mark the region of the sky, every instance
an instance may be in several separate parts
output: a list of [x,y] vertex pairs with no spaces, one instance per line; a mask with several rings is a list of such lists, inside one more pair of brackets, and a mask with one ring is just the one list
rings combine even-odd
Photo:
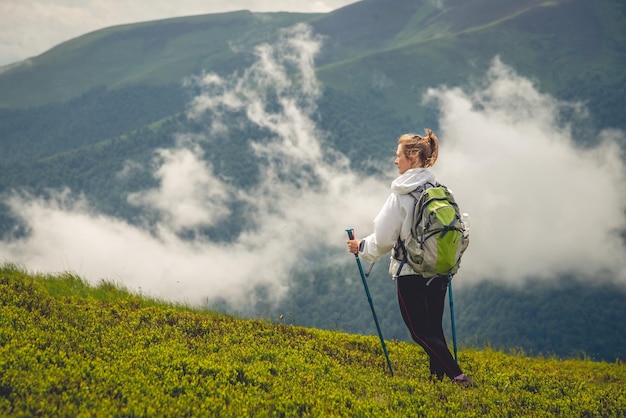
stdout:
[[[391,151],[382,176],[367,176],[352,170],[347,157],[321,144],[325,134],[313,121],[321,89],[314,71],[314,61],[324,44],[303,24],[285,31],[276,43],[257,46],[255,64],[228,77],[210,73],[188,78],[187,83],[197,95],[189,102],[189,115],[205,125],[204,133],[179,132],[174,147],[156,149],[149,168],[131,160],[118,176],[129,176],[139,169],[150,170],[158,185],[126,196],[129,203],[159,216],[155,225],[134,224],[102,214],[87,199],[66,188],[54,191],[45,197],[18,192],[2,197],[29,231],[29,235],[0,241],[0,261],[9,260],[31,271],[52,272],[72,271],[92,282],[106,279],[151,296],[196,305],[220,297],[241,308],[254,303],[254,286],[265,285],[277,301],[289,290],[292,269],[305,267],[313,254],[326,253],[328,263],[354,263],[354,257],[346,251],[346,228],[354,228],[358,238],[372,232],[372,222],[390,192],[390,182],[397,174]],[[584,121],[588,114],[583,104],[560,101],[538,90],[537,86],[495,56],[481,82],[462,88],[431,86],[417,105],[438,107],[440,151],[433,173],[453,190],[462,210],[471,214],[471,241],[455,280],[459,287],[488,279],[521,286],[530,277],[549,281],[563,274],[574,274],[597,282],[610,281],[626,287],[626,247],[618,232],[626,228],[625,163],[620,159],[619,144],[624,142],[625,132],[603,128],[594,133],[596,145],[583,148],[575,145],[573,123],[564,123],[563,113]],[[252,153],[262,164],[258,188],[245,194],[219,177],[202,153],[219,136],[228,136],[229,127],[223,120],[232,113],[245,114],[248,120],[271,133],[241,152]],[[229,203],[245,203],[253,226],[229,242],[210,242],[199,235],[193,240],[181,240],[179,232],[201,230],[229,217]],[[390,132],[390,150],[395,149],[398,133]],[[296,69],[301,77],[287,76]]]
[[277,11],[326,13],[352,3],[357,0],[197,0],[71,0],[0,0],[0,66],[13,63],[36,56],[61,43],[71,39],[102,28],[123,24],[192,15],[219,13],[238,10],[250,10],[256,12],[273,12]]

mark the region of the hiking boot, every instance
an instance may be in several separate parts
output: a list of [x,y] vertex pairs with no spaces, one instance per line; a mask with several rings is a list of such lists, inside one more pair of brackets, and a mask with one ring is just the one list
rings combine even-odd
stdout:
[[475,387],[476,385],[473,381],[469,376],[465,374],[461,374],[461,375],[454,378],[453,382],[464,388],[471,387]]

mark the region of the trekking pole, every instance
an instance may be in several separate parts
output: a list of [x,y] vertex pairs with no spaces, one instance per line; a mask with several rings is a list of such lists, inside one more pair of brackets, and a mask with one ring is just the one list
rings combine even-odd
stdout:
[[[381,343],[383,351],[385,355],[391,376],[395,376],[394,375],[393,371],[384,340],[379,324],[369,290],[367,284],[365,276],[358,254],[355,254],[355,257],[366,293],[371,309],[375,322],[378,333]],[[350,240],[354,239],[353,229],[346,229],[346,231]]]
[[448,276],[449,281],[448,285],[449,291],[449,302],[450,308],[451,324],[453,340],[454,358],[458,364],[457,349],[456,332],[455,328],[454,311],[453,297],[452,286],[452,275]]

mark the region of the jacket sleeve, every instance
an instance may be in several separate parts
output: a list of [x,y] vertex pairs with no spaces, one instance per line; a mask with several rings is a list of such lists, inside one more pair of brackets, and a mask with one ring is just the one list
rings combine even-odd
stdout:
[[374,261],[390,251],[399,238],[402,225],[406,216],[405,211],[400,203],[400,196],[393,192],[388,198],[378,214],[374,220],[374,232],[363,239],[364,243],[360,253],[365,260],[370,261]]

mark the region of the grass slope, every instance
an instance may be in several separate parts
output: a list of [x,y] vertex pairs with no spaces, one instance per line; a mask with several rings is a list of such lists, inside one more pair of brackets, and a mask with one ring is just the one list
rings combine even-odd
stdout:
[[464,350],[459,353],[462,366],[473,375],[478,387],[464,389],[448,382],[431,382],[427,375],[427,359],[420,348],[412,344],[389,341],[388,346],[396,377],[388,375],[377,338],[250,320],[194,310],[133,295],[107,281],[92,287],[74,274],[31,275],[8,263],[0,268],[0,415],[17,416],[51,415],[56,416],[398,416],[515,416],[519,415],[624,416],[626,373],[624,365],[575,360],[538,359],[488,350]]

